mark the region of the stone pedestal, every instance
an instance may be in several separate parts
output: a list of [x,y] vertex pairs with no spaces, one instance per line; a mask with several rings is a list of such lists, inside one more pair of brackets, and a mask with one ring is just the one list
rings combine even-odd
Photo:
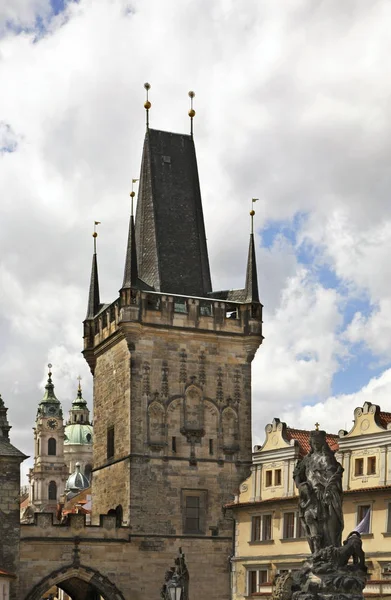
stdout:
[[[294,574],[292,586],[292,600],[363,600],[363,590],[366,584],[367,576],[367,570],[364,560],[364,554],[361,548],[361,540],[355,536],[351,543],[347,542],[344,546],[337,548],[330,546],[323,549],[314,554],[306,561],[301,569]],[[349,558],[353,558],[353,562],[348,564]]]

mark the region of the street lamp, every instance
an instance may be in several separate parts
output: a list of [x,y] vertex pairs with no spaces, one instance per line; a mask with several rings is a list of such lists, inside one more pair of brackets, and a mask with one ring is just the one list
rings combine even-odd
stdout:
[[177,573],[174,573],[171,580],[170,581],[167,586],[168,596],[168,600],[181,600],[182,596],[182,585],[180,581]]

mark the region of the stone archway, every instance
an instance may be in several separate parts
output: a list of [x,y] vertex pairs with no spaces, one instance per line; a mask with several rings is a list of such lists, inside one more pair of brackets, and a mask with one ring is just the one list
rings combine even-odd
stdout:
[[74,596],[76,600],[89,597],[88,593],[100,594],[106,600],[125,600],[123,595],[109,579],[94,569],[81,565],[77,567],[72,565],[68,565],[54,571],[42,580],[31,590],[27,594],[25,600],[40,600],[45,592],[53,586],[61,587],[67,593]]

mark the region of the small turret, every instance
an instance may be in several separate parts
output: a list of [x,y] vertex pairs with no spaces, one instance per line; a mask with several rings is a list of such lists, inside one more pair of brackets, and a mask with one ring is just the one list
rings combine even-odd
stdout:
[[9,441],[9,432],[11,428],[11,427],[8,422],[7,417],[7,413],[8,409],[6,408],[2,399],[1,394],[0,395],[0,436],[5,439]]
[[96,227],[100,223],[96,221],[94,223],[94,230],[93,234],[94,242],[94,251],[92,259],[92,263],[90,283],[87,312],[86,319],[87,320],[93,319],[99,310],[100,306],[99,280],[98,277],[97,253],[96,250],[96,240],[97,236]]
[[129,224],[128,240],[124,273],[122,289],[134,288],[138,286],[138,276],[137,255],[135,235],[135,229],[133,205],[135,193],[133,189],[133,185],[138,179],[132,179],[132,190],[130,194],[131,200],[131,212]]
[[[260,303],[259,299],[258,282],[256,260],[254,239],[253,224],[253,220],[255,213],[253,209],[250,211],[251,223],[251,229],[250,236],[248,257],[246,275],[246,279],[245,288],[246,294],[245,301],[247,302]],[[254,203],[258,199],[253,199],[252,202]]]
[[62,410],[60,401],[57,398],[54,391],[54,385],[52,379],[52,374],[51,370],[52,366],[49,362],[48,366],[49,370],[47,383],[45,387],[45,392],[43,397],[38,407],[37,417],[56,416],[56,415],[62,417]]

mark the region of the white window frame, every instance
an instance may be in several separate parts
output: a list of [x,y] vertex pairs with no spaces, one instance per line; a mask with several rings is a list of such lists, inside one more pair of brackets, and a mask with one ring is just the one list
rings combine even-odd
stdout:
[[[282,514],[282,520],[281,518],[282,526],[282,534],[281,539],[286,540],[302,540],[306,539],[303,537],[299,537],[300,527],[300,518],[297,510],[285,510]],[[285,515],[290,513],[294,513],[294,536],[292,537],[284,537],[285,521]]]
[[[252,594],[256,594],[260,592],[260,587],[265,584],[269,582],[269,570],[267,566],[255,566],[249,565],[251,566],[246,567],[247,572],[246,575],[246,596],[251,596]],[[250,572],[255,572],[257,573],[256,578],[256,591],[251,593],[250,589]],[[261,571],[266,573],[266,582],[260,582],[260,575],[259,575]]]
[[[257,542],[262,541],[260,542],[272,541],[273,539],[273,513],[271,512],[264,512],[266,513],[255,514],[257,515],[252,515],[251,523],[251,542]],[[263,531],[264,527],[263,522],[265,516],[270,516],[271,520],[271,527],[270,529],[271,537],[266,539],[263,538]],[[255,517],[260,517],[260,538],[258,539],[253,539],[252,534],[253,536],[253,521],[252,519]]]

